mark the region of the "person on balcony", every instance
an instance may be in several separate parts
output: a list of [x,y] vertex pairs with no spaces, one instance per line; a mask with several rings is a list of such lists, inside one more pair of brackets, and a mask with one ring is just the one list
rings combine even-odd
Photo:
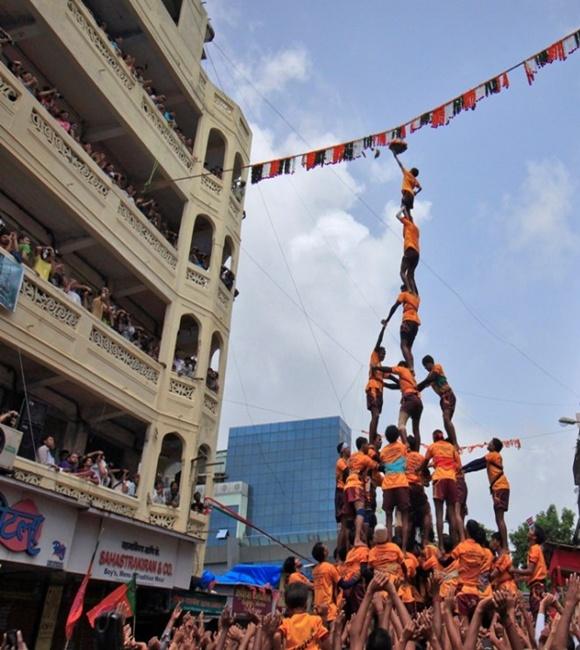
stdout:
[[159,479],[155,481],[154,489],[151,495],[151,503],[159,505],[166,505],[165,491],[164,484],[162,480]]
[[180,498],[179,491],[179,485],[176,480],[172,481],[168,490],[166,490],[165,501],[166,505],[173,507],[178,507]]
[[41,444],[36,451],[36,462],[52,468],[56,468],[55,458],[53,454],[55,447],[55,441],[53,436],[49,434],[44,436],[41,440]]

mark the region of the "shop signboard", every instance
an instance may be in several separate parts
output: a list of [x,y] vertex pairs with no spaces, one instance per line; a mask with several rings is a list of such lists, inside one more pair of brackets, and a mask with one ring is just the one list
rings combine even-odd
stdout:
[[75,528],[77,511],[73,508],[31,492],[0,481],[0,560],[59,569],[66,569]]
[[193,565],[194,544],[185,543],[173,536],[152,530],[138,522],[122,522],[105,518],[99,535],[100,520],[98,516],[82,513],[79,518],[69,570],[78,573],[85,573],[98,537],[99,541],[91,577],[114,582],[128,582],[135,573],[138,585],[171,589],[175,587],[189,588]]

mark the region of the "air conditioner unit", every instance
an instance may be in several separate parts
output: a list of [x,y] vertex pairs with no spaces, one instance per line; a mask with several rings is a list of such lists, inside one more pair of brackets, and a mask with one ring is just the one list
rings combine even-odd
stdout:
[[20,445],[23,434],[21,431],[4,425],[0,425],[0,468],[9,470],[13,468],[14,460]]

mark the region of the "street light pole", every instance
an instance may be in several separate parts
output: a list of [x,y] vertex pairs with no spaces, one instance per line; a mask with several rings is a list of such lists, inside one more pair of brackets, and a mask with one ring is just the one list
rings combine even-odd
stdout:
[[559,422],[563,425],[578,425],[579,429],[577,438],[575,455],[573,465],[574,483],[578,490],[577,499],[577,505],[578,515],[576,527],[573,540],[574,545],[580,545],[580,413],[577,413],[575,419],[566,417],[560,417]]

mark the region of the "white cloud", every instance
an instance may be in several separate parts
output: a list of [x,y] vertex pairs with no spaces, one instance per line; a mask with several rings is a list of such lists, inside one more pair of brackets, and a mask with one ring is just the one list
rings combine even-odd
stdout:
[[576,252],[579,243],[578,236],[571,227],[573,200],[575,185],[571,175],[565,165],[557,159],[528,162],[526,176],[516,197],[509,197],[506,202],[507,212],[507,226],[512,235],[511,239],[512,245],[516,250],[533,248],[535,253],[545,258],[551,258],[555,255]]
[[[312,66],[309,52],[302,46],[293,46],[275,52],[261,51],[248,62],[236,62],[236,69],[230,70],[236,81],[237,90],[235,98],[240,105],[255,114],[261,115],[264,101],[260,95],[265,97],[278,96],[291,84],[295,82],[303,82],[309,79]],[[301,149],[305,148],[302,142]]]

